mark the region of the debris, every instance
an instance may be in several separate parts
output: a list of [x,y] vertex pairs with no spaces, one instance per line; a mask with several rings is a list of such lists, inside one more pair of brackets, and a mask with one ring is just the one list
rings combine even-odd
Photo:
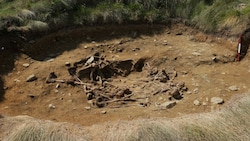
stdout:
[[222,98],[218,97],[212,97],[210,101],[211,103],[216,104],[223,104],[224,102],[224,100]]
[[32,74],[33,75],[28,76],[26,80],[26,82],[31,82],[37,80],[37,79],[36,75]]
[[[88,57],[84,58],[77,62],[73,63],[73,66],[67,65],[68,72],[71,77],[70,79],[59,79],[54,72],[51,72],[46,80],[46,83],[64,83],[69,84],[73,86],[78,85],[82,85],[87,98],[88,102],[92,107],[96,107],[100,108],[110,105],[117,107],[121,107],[118,105],[128,104],[132,102],[137,102],[141,106],[147,106],[151,104],[140,99],[145,99],[148,97],[140,98],[134,98],[135,92],[131,91],[129,87],[122,88],[108,83],[111,82],[113,77],[119,76],[124,77],[128,75],[134,71],[138,72],[142,72],[147,66],[149,69],[149,79],[152,79],[152,82],[148,81],[139,81],[141,82],[148,83],[154,87],[156,91],[151,95],[155,95],[159,93],[165,94],[169,94],[169,97],[177,99],[182,99],[182,91],[186,91],[185,82],[173,83],[173,81],[177,75],[177,72],[172,68],[164,68],[160,70],[156,68],[151,69],[149,64],[145,64],[146,58],[142,58],[138,60],[124,60],[120,61],[116,60],[107,60],[98,52]],[[135,88],[140,85],[134,85],[130,88]],[[60,84],[56,84],[56,88],[60,87]],[[56,89],[55,92],[57,93],[60,92]],[[170,106],[165,106],[166,107],[172,107]],[[142,87],[147,87],[146,85]]]

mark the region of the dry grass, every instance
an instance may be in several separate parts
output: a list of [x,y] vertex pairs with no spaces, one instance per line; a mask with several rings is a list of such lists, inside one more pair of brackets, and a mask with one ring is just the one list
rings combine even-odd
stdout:
[[124,141],[177,141],[175,140],[184,141],[213,141],[217,140],[222,141],[246,141],[250,140],[250,129],[249,131],[250,123],[250,91],[248,93],[235,98],[228,104],[221,109],[221,110],[209,113],[194,114],[172,119],[161,118],[147,119],[142,119],[131,121],[122,121],[114,123],[106,123],[83,128],[78,126],[66,123],[57,123],[49,121],[36,120],[30,117],[23,116],[6,118],[6,117],[0,119],[0,130],[0,140],[17,141],[29,140],[30,141],[40,140],[49,141],[69,141],[94,140],[117,141],[115,140]]

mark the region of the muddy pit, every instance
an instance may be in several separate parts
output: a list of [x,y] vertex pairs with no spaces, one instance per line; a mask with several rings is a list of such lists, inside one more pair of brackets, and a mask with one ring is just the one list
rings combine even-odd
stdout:
[[[250,74],[249,59],[249,54],[240,62],[235,62],[235,57],[237,42],[235,38],[227,39],[205,34],[185,26],[181,25],[176,25],[171,27],[159,26],[141,26],[128,26],[106,27],[75,29],[66,30],[51,34],[26,44],[23,52],[9,59],[1,58],[1,70],[3,70],[1,84],[2,90],[0,106],[0,115],[8,116],[27,115],[41,119],[45,119],[63,122],[70,122],[85,125],[91,125],[104,122],[124,120],[131,120],[140,118],[163,117],[167,117],[171,118],[193,113],[209,112],[219,108],[230,101],[232,96],[242,93],[247,92],[250,86],[250,79],[248,79]],[[224,100],[224,104],[214,104],[210,101],[212,97],[219,97]],[[34,75],[36,79],[27,82],[28,77]]]

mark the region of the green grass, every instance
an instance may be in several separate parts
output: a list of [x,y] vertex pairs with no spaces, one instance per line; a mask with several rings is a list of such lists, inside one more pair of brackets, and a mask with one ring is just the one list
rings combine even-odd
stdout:
[[[12,23],[15,26],[25,26],[33,20],[40,21],[53,26],[51,28],[58,26],[62,27],[66,26],[83,25],[120,24],[133,23],[147,23],[151,24],[158,23],[169,23],[168,21],[172,18],[181,18],[187,20],[195,26],[200,28],[201,30],[209,32],[217,32],[229,28],[236,28],[249,26],[250,18],[250,1],[246,0],[170,0],[166,1],[150,0],[141,1],[137,0],[124,1],[106,0],[83,1],[79,0],[13,0],[9,2],[5,0],[0,0],[0,19],[19,16],[23,9],[30,10],[36,14],[35,18],[31,19],[27,18],[22,18],[22,21]],[[228,26],[230,19],[236,19],[237,22],[232,24],[232,26]],[[239,4],[243,3],[247,5],[244,9],[239,9]],[[2,23],[0,26],[5,27]]]

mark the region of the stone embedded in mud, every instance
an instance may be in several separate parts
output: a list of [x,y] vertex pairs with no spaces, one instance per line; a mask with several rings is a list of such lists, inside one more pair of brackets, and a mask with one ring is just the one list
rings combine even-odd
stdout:
[[30,66],[30,64],[28,63],[24,63],[23,66],[24,67],[26,68]]
[[51,109],[55,109],[56,108],[53,104],[49,104],[49,108]]
[[164,109],[169,109],[175,106],[176,105],[176,101],[167,101],[169,102],[165,102],[159,105],[159,108]]
[[200,101],[196,100],[192,103],[195,103],[193,104],[197,106],[201,105]]
[[224,100],[222,98],[218,97],[212,97],[210,101],[211,103],[216,104],[223,104],[224,102]]
[[231,86],[228,88],[228,89],[232,91],[238,91],[238,87],[235,85]]
[[37,79],[36,75],[32,74],[33,75],[28,76],[26,80],[26,82],[31,82],[37,80]]
[[104,110],[100,112],[103,114],[106,114],[108,112]]

